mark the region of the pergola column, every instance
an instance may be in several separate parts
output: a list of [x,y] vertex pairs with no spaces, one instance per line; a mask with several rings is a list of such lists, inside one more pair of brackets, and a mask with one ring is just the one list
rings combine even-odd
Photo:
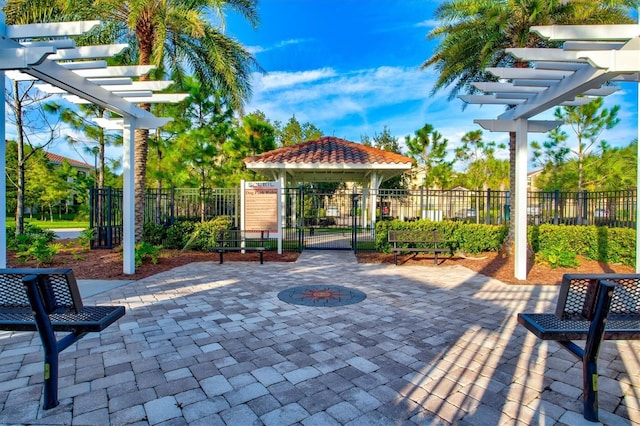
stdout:
[[527,275],[527,185],[527,144],[528,136],[526,119],[519,119],[515,121],[516,144],[515,142],[515,194],[512,194],[511,199],[514,204],[511,214],[511,220],[515,220],[514,251],[515,257],[514,274],[516,279],[525,280]]
[[125,116],[123,126],[123,272],[126,274],[135,274],[135,199],[134,195],[135,191],[134,166],[135,140],[135,120]]
[[515,167],[515,194],[511,194],[511,213],[510,220],[514,222],[515,233],[514,238],[514,278],[525,281],[527,273],[527,167],[528,158],[527,151],[528,132],[545,133],[562,124],[562,121],[546,121],[528,120],[523,118],[515,120],[474,120],[475,123],[480,125],[483,129],[494,132],[516,132]]
[[[0,141],[0,199],[5,201],[5,207],[0,209],[0,268],[7,268],[7,245],[6,222],[6,202],[7,198],[6,187],[6,149],[5,126],[5,120],[0,120],[0,135],[2,138]],[[4,71],[0,71],[0,91],[5,94],[5,76]],[[5,117],[5,102],[2,102],[0,108],[0,117]],[[2,19],[0,25],[0,37],[4,36],[4,19]]]

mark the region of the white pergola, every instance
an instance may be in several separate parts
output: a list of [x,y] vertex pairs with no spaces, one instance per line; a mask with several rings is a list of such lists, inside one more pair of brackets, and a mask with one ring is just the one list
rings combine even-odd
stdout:
[[[511,220],[515,220],[515,278],[526,280],[527,248],[526,186],[527,164],[527,132],[547,132],[563,123],[556,121],[536,121],[530,119],[551,108],[558,106],[585,104],[599,96],[606,96],[617,91],[617,86],[602,86],[608,82],[625,81],[638,82],[640,70],[640,24],[622,25],[537,26],[529,29],[547,39],[564,42],[563,48],[517,48],[507,49],[508,53],[521,60],[532,63],[534,68],[490,68],[486,70],[498,77],[499,82],[480,82],[473,85],[487,94],[459,96],[464,102],[476,104],[501,104],[510,107],[494,120],[473,120],[488,131],[516,132],[516,166],[515,193],[512,199]],[[640,237],[636,239],[636,269],[640,264]]]
[[[42,82],[36,86],[39,90],[63,95],[73,103],[92,103],[120,115],[122,119],[97,121],[102,127],[123,130],[123,270],[124,274],[135,274],[134,193],[134,130],[139,129],[154,129],[165,125],[170,119],[157,117],[134,103],[177,102],[185,98],[187,94],[156,94],[152,92],[168,87],[172,82],[139,82],[132,79],[151,72],[152,66],[109,67],[104,59],[112,56],[126,48],[128,44],[76,47],[74,41],[68,37],[84,34],[99,25],[100,21],[86,21],[6,26],[4,14],[0,11],[0,48],[2,60],[0,64],[0,83],[3,94],[5,90],[5,76],[15,80],[37,80]],[[6,167],[5,120],[0,125],[0,134],[3,142],[0,151],[0,198],[6,200]],[[6,244],[6,208],[0,210],[0,267],[6,267],[7,261]],[[5,105],[3,101],[1,112],[5,117]]]

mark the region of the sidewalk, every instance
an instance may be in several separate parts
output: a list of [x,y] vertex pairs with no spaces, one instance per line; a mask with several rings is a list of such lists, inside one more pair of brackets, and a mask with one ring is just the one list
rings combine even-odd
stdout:
[[[582,365],[554,342],[542,343],[515,322],[518,311],[552,311],[557,287],[506,285],[461,267],[358,264],[351,252],[305,251],[296,263],[256,262],[197,262],[86,297],[85,304],[121,304],[127,307],[127,315],[100,334],[91,334],[60,354],[60,405],[52,410],[42,411],[42,350],[37,334],[0,332],[0,424],[87,424],[110,425],[136,424],[243,425],[342,425],[447,424],[470,425],[557,424],[582,425]],[[600,420],[607,425],[640,424],[640,342],[606,342],[600,354]],[[363,291],[367,297],[359,303],[338,307],[303,306],[282,302],[277,296],[282,290],[306,285],[324,288],[330,284]]]

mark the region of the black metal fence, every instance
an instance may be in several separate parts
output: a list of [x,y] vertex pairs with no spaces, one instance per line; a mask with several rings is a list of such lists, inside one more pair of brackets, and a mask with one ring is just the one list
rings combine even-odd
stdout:
[[122,189],[110,188],[93,188],[90,192],[90,228],[94,230],[94,234],[90,244],[91,248],[112,248],[121,244],[122,240],[123,211],[122,213],[123,197]]
[[[430,190],[422,188],[417,190],[385,189],[358,192],[377,197],[376,221],[396,219],[410,221],[419,219],[442,220],[456,220],[488,224],[504,224],[510,220],[511,206],[509,191]],[[528,192],[527,215],[529,224],[553,224],[590,225],[636,228],[636,190],[596,192],[591,191],[575,192]],[[209,220],[222,215],[231,217],[237,227],[240,219],[240,188],[196,189],[175,188],[164,191],[149,190],[146,197],[144,223],[172,224],[175,220]],[[97,231],[91,247],[111,248],[120,244],[122,235],[122,190],[111,188],[91,190],[90,226]],[[323,209],[317,209],[330,217],[332,211],[343,211],[340,194],[324,194]],[[368,203],[363,203],[361,208],[368,209]],[[291,210],[292,206],[285,206],[287,212]],[[372,217],[365,212],[362,217]]]
[[[378,211],[376,215],[379,219],[398,219],[410,221],[418,219],[445,220],[462,220],[471,222],[491,224],[501,224],[510,220],[511,212],[510,195],[508,191],[479,191],[457,190],[446,191],[421,189],[415,190],[382,190],[378,191]],[[589,191],[577,192],[528,192],[527,197],[527,216],[529,224],[542,224],[593,225],[615,227],[636,227],[636,190],[598,192]]]

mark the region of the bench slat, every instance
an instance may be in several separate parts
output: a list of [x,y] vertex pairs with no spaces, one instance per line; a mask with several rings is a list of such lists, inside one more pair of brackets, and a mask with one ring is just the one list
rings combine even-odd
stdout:
[[[89,307],[85,307],[79,312],[72,311],[59,313],[50,314],[49,317],[53,330],[59,332],[73,332],[78,333],[99,332],[103,330],[125,314],[125,308],[122,306],[93,306]],[[37,331],[36,325],[33,319],[33,313],[31,309],[14,309],[12,310],[0,311],[0,329],[16,331]]]
[[[542,340],[586,340],[590,324],[589,320],[569,319],[558,319],[555,314],[520,313],[518,316],[518,322]],[[640,317],[636,318],[624,319],[609,319],[606,325],[604,337],[605,340],[640,340]]]

